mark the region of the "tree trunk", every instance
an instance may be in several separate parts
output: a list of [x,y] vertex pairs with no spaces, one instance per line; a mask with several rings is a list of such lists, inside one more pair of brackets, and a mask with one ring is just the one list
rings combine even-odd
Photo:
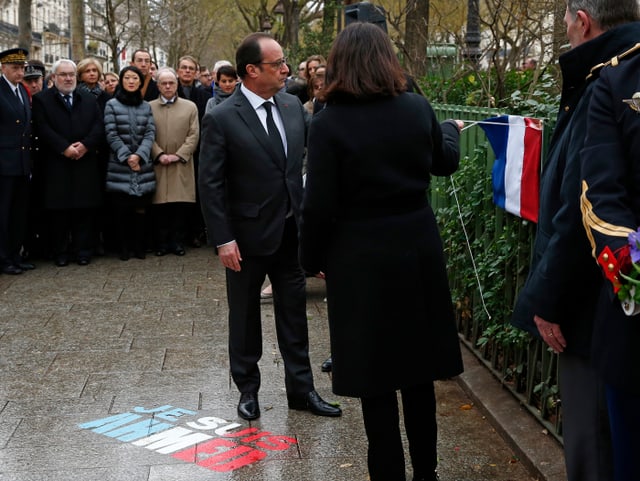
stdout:
[[325,0],[323,12],[322,31],[324,37],[333,36],[335,31],[335,27],[336,17],[338,12],[339,4],[338,0]]
[[32,0],[19,0],[18,21],[19,32],[18,39],[18,46],[31,51],[32,30],[31,19],[31,10]]
[[564,23],[564,15],[566,10],[566,6],[565,2],[555,2],[554,20],[553,37],[553,55],[552,62],[555,63],[561,53],[561,47],[568,42],[566,35],[566,27]]
[[407,11],[406,22],[405,43],[407,55],[407,65],[411,73],[416,77],[420,77],[425,75],[427,71],[426,52],[428,35],[429,11],[430,4],[429,0],[407,0]]
[[85,46],[85,25],[84,4],[84,0],[70,0],[70,17],[71,39],[71,55],[73,60],[76,62],[86,57]]
[[293,51],[297,51],[301,6],[298,1],[287,0],[283,0],[284,14],[283,20],[284,26],[284,30],[282,40],[282,44],[283,48]]

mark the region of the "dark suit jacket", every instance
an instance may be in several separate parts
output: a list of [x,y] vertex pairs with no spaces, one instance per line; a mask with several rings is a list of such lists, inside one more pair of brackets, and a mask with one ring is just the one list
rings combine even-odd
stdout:
[[0,78],[0,175],[7,176],[21,176],[28,175],[31,170],[30,152],[31,144],[31,111],[28,94],[25,88],[19,84],[19,88],[22,96],[23,103],[20,102],[11,89],[5,79]]
[[217,246],[236,240],[243,255],[250,256],[270,255],[280,247],[287,212],[292,208],[295,216],[299,217],[302,194],[302,164],[309,118],[298,98],[285,93],[278,93],[274,97],[284,125],[287,141],[287,166],[282,166],[256,113],[240,88],[230,98],[205,115],[202,129],[199,180],[202,210],[208,231],[210,244]]
[[[39,157],[41,164],[40,172],[44,188],[44,207],[54,209],[86,208],[99,206],[102,200],[104,172],[98,157],[98,149],[103,146],[105,137],[102,114],[94,95],[74,90],[72,110],[68,111],[59,92],[55,87],[33,95],[33,105],[34,127],[38,135],[40,148]],[[70,144],[81,141],[89,151],[81,159],[75,160],[66,157],[62,154]]]
[[179,97],[187,99],[195,103],[198,109],[198,118],[201,125],[206,108],[207,101],[211,98],[211,94],[202,88],[194,84],[191,88],[189,96],[186,96],[184,88],[180,85],[178,88],[178,93]]

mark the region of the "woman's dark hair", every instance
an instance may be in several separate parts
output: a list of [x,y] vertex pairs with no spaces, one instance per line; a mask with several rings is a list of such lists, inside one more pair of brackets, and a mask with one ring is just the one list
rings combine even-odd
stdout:
[[[126,105],[139,105],[143,102],[142,90],[144,82],[144,77],[141,71],[137,67],[130,65],[123,68],[120,72],[118,85],[115,92],[114,97],[122,103]],[[134,92],[130,92],[124,89],[123,84],[124,75],[129,71],[133,72],[139,77],[140,81],[138,89]]]
[[274,39],[271,35],[261,32],[258,32],[247,35],[243,40],[236,52],[236,64],[238,76],[242,79],[247,75],[246,67],[250,64],[259,64],[262,60],[262,53],[260,43],[260,39]]
[[378,96],[395,96],[406,91],[406,78],[386,33],[379,27],[370,23],[355,22],[351,24],[339,33],[332,46],[328,59],[325,86],[321,95],[321,100],[329,101],[341,98],[365,99]]
[[225,65],[224,65],[217,70],[216,75],[216,81],[219,81],[222,75],[224,75],[228,77],[236,78],[237,76],[237,72],[235,68],[231,66]]

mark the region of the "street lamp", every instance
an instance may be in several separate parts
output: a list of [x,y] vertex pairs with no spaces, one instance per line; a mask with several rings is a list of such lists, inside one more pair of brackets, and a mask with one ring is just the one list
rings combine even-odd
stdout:
[[270,17],[264,16],[261,23],[261,30],[266,33],[270,33],[270,32],[272,28],[272,24],[269,18]]
[[272,10],[272,12],[277,18],[281,20],[282,17],[284,16],[285,12],[284,4],[282,0],[279,0]]
[[479,60],[481,52],[480,47],[480,43],[481,37],[480,33],[479,0],[468,0],[467,30],[465,36],[465,42],[466,46],[465,57],[475,63]]

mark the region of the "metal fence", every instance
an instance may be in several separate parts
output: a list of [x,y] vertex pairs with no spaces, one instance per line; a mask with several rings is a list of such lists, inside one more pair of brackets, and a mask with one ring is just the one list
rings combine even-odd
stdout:
[[[494,156],[483,130],[476,124],[465,129],[461,135],[461,168],[450,178],[433,178],[430,193],[431,202],[439,221],[446,255],[453,300],[456,306],[457,320],[460,338],[513,394],[558,440],[562,442],[562,422],[557,371],[557,356],[547,349],[545,344],[523,332],[510,326],[509,320],[518,291],[526,279],[535,232],[535,225],[505,212],[492,203],[491,172]],[[476,122],[500,114],[497,110],[453,105],[433,105],[439,119],[453,118]],[[543,160],[552,125],[544,121],[543,140]]]

